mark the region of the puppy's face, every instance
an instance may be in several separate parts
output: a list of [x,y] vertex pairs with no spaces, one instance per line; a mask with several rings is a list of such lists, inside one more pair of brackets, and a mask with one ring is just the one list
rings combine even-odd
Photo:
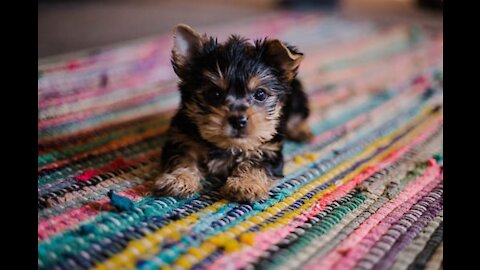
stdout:
[[303,55],[277,40],[267,40],[257,41],[253,44],[244,39],[234,36],[221,45],[215,39],[200,35],[186,25],[178,25],[175,32],[174,47],[172,51],[172,63],[175,71],[181,80],[180,85],[182,100],[181,106],[185,109],[189,118],[196,124],[202,137],[220,148],[234,150],[251,150],[272,139],[276,132],[279,122],[284,101],[290,90],[290,82],[295,76]]

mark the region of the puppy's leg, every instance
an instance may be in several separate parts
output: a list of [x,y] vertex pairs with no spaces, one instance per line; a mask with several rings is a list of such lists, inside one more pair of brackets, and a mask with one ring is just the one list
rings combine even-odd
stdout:
[[201,191],[202,187],[200,182],[204,175],[199,168],[198,163],[198,157],[196,154],[194,149],[187,149],[181,146],[167,142],[164,147],[162,155],[162,172],[163,172],[155,182],[155,190],[158,195],[165,196],[176,196],[184,198],[189,197]]
[[307,121],[310,112],[309,110],[308,99],[299,80],[298,79],[294,79],[291,84],[292,89],[292,93],[287,99],[285,108],[285,112],[287,119],[287,135],[288,139],[296,141],[307,141],[311,139],[313,135]]
[[249,161],[239,164],[230,177],[228,177],[225,184],[220,191],[225,197],[233,201],[244,202],[257,201],[255,200],[264,199],[268,197],[269,187],[272,182],[268,176],[265,169],[259,166],[252,165]]
[[202,179],[201,175],[198,170],[194,165],[189,167],[179,167],[175,169],[170,172],[162,174],[155,182],[155,189],[157,194],[163,196],[177,196],[182,198],[186,198],[200,192],[202,188],[200,181]]

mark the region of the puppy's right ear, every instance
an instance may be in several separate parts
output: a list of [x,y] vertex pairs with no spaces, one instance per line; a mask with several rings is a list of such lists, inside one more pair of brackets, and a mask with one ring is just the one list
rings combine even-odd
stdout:
[[172,61],[175,73],[181,77],[184,72],[186,66],[191,60],[193,56],[201,50],[202,46],[202,37],[189,26],[184,24],[180,24],[175,27],[174,32],[174,45],[172,51]]

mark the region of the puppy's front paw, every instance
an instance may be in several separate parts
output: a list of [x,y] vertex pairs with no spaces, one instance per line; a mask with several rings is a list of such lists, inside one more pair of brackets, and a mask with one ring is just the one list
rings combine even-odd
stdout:
[[200,183],[200,178],[197,174],[193,173],[187,169],[179,169],[169,173],[164,174],[157,179],[155,183],[155,190],[158,195],[165,196],[177,196],[182,198],[186,198],[191,196],[201,191],[202,187]]
[[233,201],[242,202],[249,202],[256,201],[262,199],[266,199],[268,196],[269,187],[268,182],[260,179],[251,178],[247,176],[243,177],[232,177],[234,176],[228,178],[225,184],[220,191],[226,198]]

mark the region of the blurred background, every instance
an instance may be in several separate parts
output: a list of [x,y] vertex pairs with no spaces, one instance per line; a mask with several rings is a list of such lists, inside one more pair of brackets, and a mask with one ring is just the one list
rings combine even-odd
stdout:
[[42,58],[92,48],[106,46],[121,42],[163,34],[171,31],[174,25],[178,23],[187,23],[200,30],[204,27],[235,21],[246,20],[276,11],[286,9],[318,9],[336,13],[346,17],[397,22],[417,23],[427,27],[441,29],[443,25],[443,1],[439,0],[308,0],[188,0],[59,0],[38,0],[38,57]]
[[[443,115],[443,6],[440,0],[97,0],[38,0],[38,269],[90,269],[100,262],[98,267],[113,268],[116,263],[148,269],[164,266],[225,269],[246,263],[255,269],[304,264],[310,259],[315,263],[330,250],[341,248],[344,242],[325,242],[338,234],[357,236],[333,224],[347,222],[361,224],[357,218],[379,202],[390,207],[389,198],[401,194],[415,208],[422,192],[433,189],[437,180],[432,177],[409,177],[428,169],[419,163],[405,180],[384,187],[382,180],[370,186],[376,190],[387,191],[383,196],[348,192],[365,176],[381,168],[401,167],[401,162],[433,157],[443,164]],[[160,172],[161,151],[170,120],[176,111],[181,98],[177,87],[178,79],[170,63],[173,27],[179,23],[188,23],[199,32],[216,36],[221,43],[231,33],[251,38],[275,37],[298,47],[305,55],[298,74],[308,96],[311,113],[309,119],[315,137],[310,145],[287,141],[283,150],[287,177],[271,199],[250,208],[223,202],[213,193],[182,201],[151,196],[152,184]],[[440,211],[443,198],[436,197],[423,215],[393,244],[391,252],[383,250],[376,267],[400,254],[402,263],[407,260],[410,264],[391,268],[423,267],[427,262],[426,252],[433,258],[429,269],[440,269],[443,258],[442,217],[429,216],[434,209]],[[276,210],[280,198],[297,199],[277,216],[248,229],[249,241],[231,239],[231,232],[243,226],[245,220]],[[308,229],[302,225],[315,212],[337,197],[335,212],[321,212],[316,216],[332,215]],[[409,248],[420,243],[413,238],[412,227],[427,248],[412,253]],[[206,243],[216,247],[201,254],[202,260],[191,255]],[[397,245],[402,237],[413,243],[402,250]],[[421,191],[401,191],[405,187],[422,187],[421,181],[427,181]],[[405,216],[397,215],[396,219],[408,220],[410,213],[401,205]],[[176,221],[188,219],[189,225],[173,225]],[[350,264],[350,257],[345,257],[349,262],[337,261],[337,267]],[[284,227],[285,220],[302,215]],[[254,239],[268,239],[270,247]],[[188,231],[186,237],[176,241],[178,235]],[[413,147],[415,155],[404,153]],[[371,246],[374,253],[377,243],[369,242]],[[190,218],[193,211],[200,218]],[[256,230],[265,232],[257,238]],[[298,233],[297,225],[306,233]]]

